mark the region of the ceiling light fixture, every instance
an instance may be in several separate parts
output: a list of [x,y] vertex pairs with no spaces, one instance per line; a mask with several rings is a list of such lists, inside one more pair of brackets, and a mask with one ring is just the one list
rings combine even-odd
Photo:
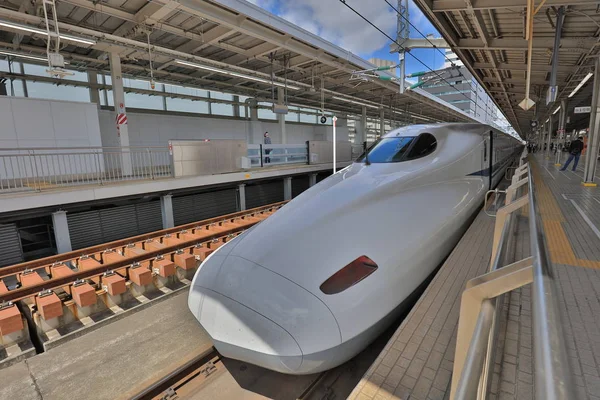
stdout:
[[561,106],[557,107],[559,108],[555,108],[557,109],[553,111],[553,115],[557,113],[561,108]]
[[[48,62],[47,58],[42,56],[38,56],[11,51],[0,49],[0,55],[4,55],[18,58],[29,59],[44,62]],[[67,65],[70,63],[66,61],[65,60],[64,64]]]
[[27,59],[37,60],[38,61],[47,62],[47,58],[45,57],[29,55],[19,53],[10,51],[0,50],[0,55],[3,55],[15,57]]
[[582,80],[576,88],[570,93],[568,97],[570,98],[574,96],[581,88],[593,75],[592,71],[591,73],[590,71]]
[[293,90],[300,90],[300,87],[276,81],[272,81],[268,79],[228,70],[223,69],[215,67],[204,65],[181,60],[175,60],[175,63],[187,66],[205,70],[228,76],[237,77],[254,81],[267,84],[272,84],[279,87],[286,87]]
[[354,104],[372,108],[377,109],[381,108],[378,106],[362,102],[349,99],[344,97],[336,96],[332,96],[332,100],[333,99],[339,100]]
[[[0,20],[0,27],[4,27],[23,31],[43,35],[48,37],[48,32],[45,30],[27,25],[20,24],[11,22],[10,21]],[[61,39],[90,45],[95,45],[97,42],[94,40],[71,35],[67,34],[60,34],[59,36]],[[56,35],[51,33],[51,37]]]

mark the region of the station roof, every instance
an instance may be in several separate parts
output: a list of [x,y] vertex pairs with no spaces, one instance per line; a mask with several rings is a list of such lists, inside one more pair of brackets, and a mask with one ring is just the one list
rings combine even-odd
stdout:
[[[336,112],[360,114],[362,105],[367,104],[367,115],[379,117],[382,105],[387,118],[410,122],[441,121],[474,121],[473,117],[419,89],[400,95],[397,82],[376,80],[370,81],[351,80],[353,71],[374,68],[369,62],[243,0],[126,0],[61,0],[57,5],[60,35],[73,35],[76,39],[63,38],[64,47],[61,51],[71,68],[109,70],[108,52],[117,52],[121,57],[123,74],[149,79],[151,59],[155,81],[234,93],[268,101],[272,100],[271,71],[278,86],[288,85],[288,104],[321,108],[321,79],[324,91],[325,109]],[[0,47],[26,53],[45,56],[45,28],[43,9],[18,0],[0,0]],[[32,32],[22,30],[23,26],[33,28]]]
[[[527,2],[523,0],[414,0],[420,9],[427,15],[456,53],[474,75],[484,86],[516,130],[524,137],[530,130],[530,121],[536,118],[543,124],[559,105],[561,99],[567,99],[569,95],[589,72],[593,72],[594,60],[599,51],[600,17],[597,0],[540,0],[534,7],[539,10],[533,17],[533,48],[531,60],[532,65],[530,98],[537,103],[528,112],[518,106],[525,96],[528,50],[528,42],[525,38],[527,18]],[[556,102],[546,105],[546,95],[550,81],[557,12],[560,6],[565,6],[565,16],[560,43],[557,76],[558,94]],[[568,110],[572,110],[574,106],[590,105],[592,85],[588,84],[569,100]],[[567,129],[577,129],[585,127],[589,120],[589,114],[573,116]]]

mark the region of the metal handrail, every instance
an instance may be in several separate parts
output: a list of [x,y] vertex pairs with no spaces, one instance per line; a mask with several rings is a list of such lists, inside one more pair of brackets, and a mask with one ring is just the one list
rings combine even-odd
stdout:
[[575,398],[568,363],[567,349],[560,317],[553,275],[551,270],[540,214],[537,203],[533,175],[529,173],[529,219],[531,250],[533,261],[532,310],[533,324],[536,398],[548,400],[571,399]]
[[[486,399],[490,388],[493,368],[499,315],[496,311],[500,306],[503,294],[529,283],[533,284],[532,297],[535,373],[535,387],[536,399],[565,400],[573,398],[573,388],[568,369],[568,360],[553,278],[549,265],[549,260],[536,198],[533,175],[529,164],[527,168],[528,177],[518,182],[513,181],[512,189],[506,192],[511,197],[507,200],[506,215],[488,273],[469,281],[462,300],[455,363],[452,391],[452,398],[456,400]],[[507,239],[513,223],[511,211],[524,204],[523,200],[528,200],[531,257],[516,262],[507,266],[502,267],[507,249]],[[518,200],[513,201],[514,188],[522,185],[527,178],[529,192]],[[467,349],[464,345],[465,338],[471,339]],[[459,351],[467,353],[464,357],[458,357]],[[472,292],[473,288],[478,289],[475,296]],[[464,318],[473,320],[464,322]]]

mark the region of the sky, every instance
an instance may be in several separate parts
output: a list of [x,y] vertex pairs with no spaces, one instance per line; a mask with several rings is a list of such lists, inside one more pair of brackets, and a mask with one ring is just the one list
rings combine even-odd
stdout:
[[[339,0],[247,0],[299,26],[304,29],[321,37],[365,59],[372,57],[396,61],[398,57],[397,53],[390,54],[389,47],[392,42],[384,35],[348,8]],[[345,2],[390,36],[395,39],[397,22],[396,17],[397,13],[383,0],[345,0]],[[442,67],[444,63],[444,57],[439,50],[427,49],[415,49],[410,52],[422,61],[424,65],[410,55],[406,56],[407,61],[406,68],[408,73],[425,71]],[[410,38],[424,38],[416,29],[425,35],[432,34],[436,37],[441,37],[437,31],[413,2],[409,0],[409,20],[415,26],[410,28]],[[387,0],[396,7],[398,0]]]

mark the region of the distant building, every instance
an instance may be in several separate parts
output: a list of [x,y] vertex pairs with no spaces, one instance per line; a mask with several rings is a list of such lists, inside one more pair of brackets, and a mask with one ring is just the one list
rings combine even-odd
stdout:
[[446,59],[443,68],[448,68],[452,66],[452,64],[456,65],[457,66],[464,66],[463,62],[459,59],[457,55],[450,49],[446,49],[445,51],[445,55]]
[[381,67],[385,66],[388,67],[397,64],[397,62],[376,58],[372,58],[367,61],[369,62],[377,67]]
[[487,94],[483,87],[473,77],[464,65],[452,51],[446,49],[446,54],[447,60],[442,69],[427,73],[419,77],[419,82],[426,81],[420,88],[451,104],[465,112],[487,123],[494,124],[498,118],[497,108],[492,99]]

